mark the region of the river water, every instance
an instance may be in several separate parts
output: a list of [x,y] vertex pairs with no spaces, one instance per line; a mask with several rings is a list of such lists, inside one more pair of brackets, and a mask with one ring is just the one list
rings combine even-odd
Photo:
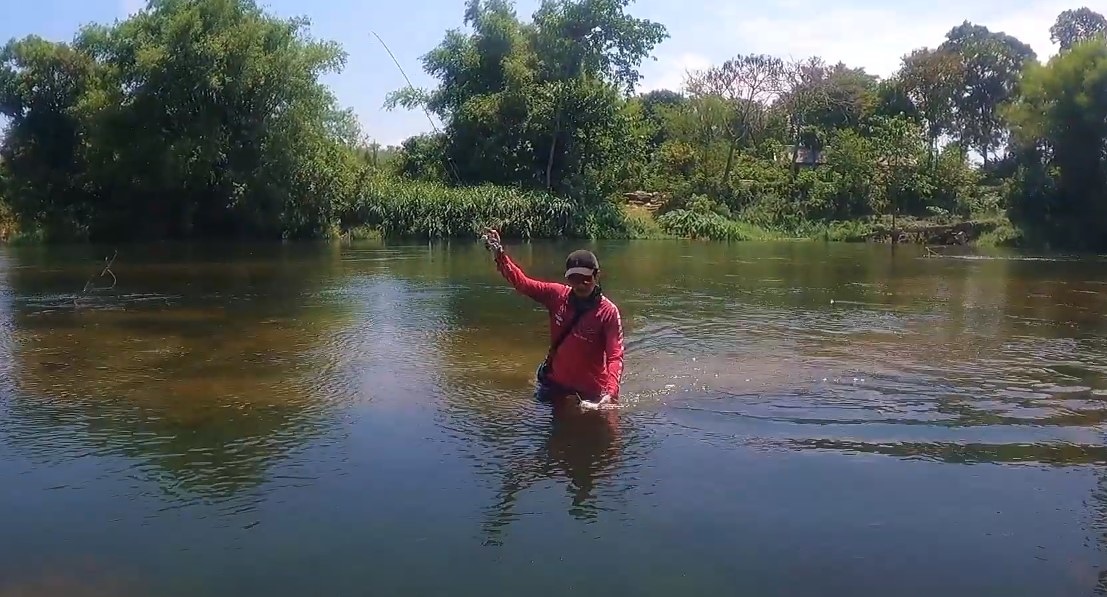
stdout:
[[[604,288],[621,309],[628,342],[622,409],[607,413],[554,412],[531,399],[532,374],[548,343],[542,308],[510,290],[476,242],[431,245],[387,243],[120,247],[109,274],[97,279],[111,248],[5,248],[0,261],[0,595],[450,595],[679,594],[909,596],[1093,595],[1107,587],[1104,421],[1107,403],[1107,259],[982,254],[964,249],[929,258],[920,248],[812,243],[607,242],[592,245],[605,271]],[[508,244],[513,255],[533,276],[555,280],[571,244]]]

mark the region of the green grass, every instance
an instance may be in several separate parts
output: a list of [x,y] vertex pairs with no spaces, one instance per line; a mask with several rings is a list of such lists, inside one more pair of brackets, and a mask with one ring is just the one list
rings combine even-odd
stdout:
[[[454,187],[434,182],[416,181],[388,176],[370,179],[343,215],[343,235],[349,238],[406,238],[433,239],[477,236],[487,227],[497,228],[505,238],[527,239],[542,238],[698,239],[727,242],[802,239],[836,242],[866,242],[875,232],[891,229],[890,216],[831,222],[806,221],[792,218],[771,227],[729,217],[705,200],[693,201],[688,208],[669,211],[656,217],[644,208],[612,202],[583,203],[544,193],[491,185]],[[1015,233],[1009,224],[992,230],[986,225],[982,243],[1008,243]],[[898,229],[920,229],[947,222],[905,217],[896,220]]]
[[379,230],[365,225],[358,225],[338,234],[352,240],[381,240],[381,234]]
[[811,237],[832,242],[866,242],[874,231],[873,223],[865,220],[848,220],[846,221],[833,221],[818,226],[818,231]]
[[627,205],[623,207],[628,237],[636,239],[658,239],[675,238],[664,231],[653,214],[643,207],[634,205]]
[[782,238],[784,236],[749,223],[730,219],[716,213],[705,213],[686,210],[674,210],[657,217],[658,227],[667,235],[682,238],[727,241],[771,240]]
[[979,246],[986,247],[1017,247],[1021,245],[1024,239],[1021,231],[1017,228],[1006,217],[1002,216],[989,223],[994,226],[980,234],[976,242]]
[[585,205],[548,194],[490,185],[467,187],[452,187],[437,183],[406,180],[382,176],[370,180],[343,216],[344,231],[373,229],[382,237],[431,239],[476,236],[489,227],[498,229],[504,238],[624,238],[632,236],[636,229],[644,225],[639,221],[630,221],[626,213],[614,203]]

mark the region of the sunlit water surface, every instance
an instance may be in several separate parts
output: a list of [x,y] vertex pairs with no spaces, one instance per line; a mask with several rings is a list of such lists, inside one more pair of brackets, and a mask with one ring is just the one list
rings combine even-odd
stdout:
[[[1107,260],[956,252],[932,259],[915,247],[773,243],[724,244],[645,242],[589,245],[600,256],[605,291],[621,308],[628,343],[622,410],[606,414],[552,411],[530,398],[533,371],[548,343],[543,310],[509,288],[475,242],[431,245],[374,244],[121,247],[108,275],[96,278],[112,248],[6,248],[0,261],[0,596],[89,595],[613,595],[1091,595],[1103,589],[1105,513],[1103,424],[1107,410]],[[570,244],[535,243],[508,247],[532,276],[555,280]]]

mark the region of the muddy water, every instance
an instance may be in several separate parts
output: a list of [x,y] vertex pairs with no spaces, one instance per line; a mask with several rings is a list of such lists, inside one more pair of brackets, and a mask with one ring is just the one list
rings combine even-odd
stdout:
[[[593,246],[606,273],[602,285],[622,310],[628,345],[622,410],[604,415],[554,411],[531,400],[532,373],[548,343],[542,309],[510,290],[477,245],[375,244],[121,247],[108,275],[96,278],[112,248],[6,248],[0,256],[0,595],[564,594],[569,593],[810,595],[1089,595],[1103,587],[1105,517],[1103,424],[1107,402],[1107,259],[957,252],[930,259],[916,249],[806,243],[603,243]],[[570,244],[509,245],[514,257],[535,277],[554,279]]]

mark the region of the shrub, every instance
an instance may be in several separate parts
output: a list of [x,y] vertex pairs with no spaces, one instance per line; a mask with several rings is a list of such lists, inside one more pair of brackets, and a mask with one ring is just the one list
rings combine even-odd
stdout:
[[731,220],[716,213],[702,213],[683,209],[668,212],[659,217],[657,221],[661,229],[667,234],[683,238],[728,241],[761,240],[773,237],[768,232],[752,224]]

